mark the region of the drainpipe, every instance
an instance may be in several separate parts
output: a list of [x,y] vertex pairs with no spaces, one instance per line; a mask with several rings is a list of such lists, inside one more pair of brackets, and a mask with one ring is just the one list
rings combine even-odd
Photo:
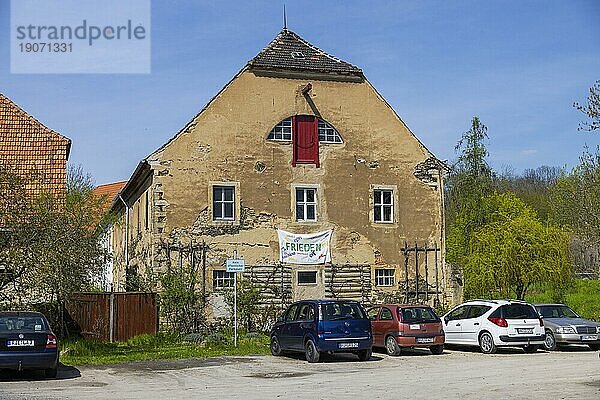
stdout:
[[129,254],[128,250],[129,240],[129,208],[127,204],[119,193],[118,197],[124,205],[125,206],[126,214],[126,220],[125,241],[125,266],[126,270],[128,268],[129,260]]

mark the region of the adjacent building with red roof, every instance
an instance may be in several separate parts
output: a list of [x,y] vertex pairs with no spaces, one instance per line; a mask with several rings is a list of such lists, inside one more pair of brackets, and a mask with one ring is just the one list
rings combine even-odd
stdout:
[[66,164],[69,156],[71,145],[71,140],[44,125],[0,92],[0,165],[9,168],[20,176],[30,178],[27,190],[34,195],[42,193],[59,194],[64,193],[66,186]]

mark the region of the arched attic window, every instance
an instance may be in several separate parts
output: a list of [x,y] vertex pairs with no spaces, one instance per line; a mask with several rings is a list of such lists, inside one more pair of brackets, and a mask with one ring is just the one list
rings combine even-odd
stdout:
[[[292,141],[293,122],[291,120],[295,117],[290,117],[283,120],[274,127],[270,132],[267,138],[268,140],[281,141]],[[322,119],[318,118],[318,137],[320,143],[330,143],[339,144],[343,143],[341,136],[337,130],[330,124]]]

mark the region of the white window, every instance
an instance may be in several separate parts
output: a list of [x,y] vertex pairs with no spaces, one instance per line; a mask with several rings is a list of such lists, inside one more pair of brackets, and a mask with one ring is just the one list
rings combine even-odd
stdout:
[[378,286],[393,286],[394,284],[394,278],[395,270],[393,269],[375,269],[375,285]]
[[319,118],[318,125],[318,130],[319,142],[332,143],[343,143],[340,135],[335,128],[328,123],[320,119]]
[[376,189],[373,191],[374,197],[374,222],[389,223],[393,223],[393,190],[380,189]]
[[288,118],[283,120],[272,129],[268,136],[268,139],[271,140],[292,141],[292,119]]
[[[295,116],[294,118],[290,117],[281,121],[270,131],[267,137],[268,140],[281,141],[292,141],[292,133],[295,128],[293,123]],[[339,144],[343,143],[342,137],[336,129],[329,123],[319,118],[318,121],[318,137],[320,143],[330,143]]]
[[229,272],[222,270],[214,270],[213,273],[213,288],[216,289],[229,288],[234,286],[234,272]]
[[316,204],[316,188],[296,188],[296,221],[317,221]]
[[231,221],[235,220],[235,188],[232,186],[213,186],[213,220],[220,220]]
[[317,271],[298,271],[297,274],[297,281],[299,285],[306,285],[317,284]]

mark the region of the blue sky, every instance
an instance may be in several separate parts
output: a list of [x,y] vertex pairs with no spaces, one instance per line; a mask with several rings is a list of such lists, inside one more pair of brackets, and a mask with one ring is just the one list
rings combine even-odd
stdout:
[[[441,159],[454,159],[454,144],[468,128],[473,115],[478,115],[488,128],[491,165],[498,170],[509,166],[517,172],[542,165],[573,167],[586,144],[592,148],[600,144],[600,134],[579,133],[576,126],[585,118],[571,106],[574,101],[584,101],[590,86],[600,78],[600,1],[339,1],[290,1],[286,2],[289,28],[322,49],[362,68],[369,79],[428,148]],[[282,28],[282,1],[152,1],[152,73],[143,75],[110,74],[24,75],[10,73],[9,34],[9,1],[0,0],[0,26],[4,33],[0,38],[0,90],[46,125],[73,140],[70,162],[81,165],[94,176],[99,184],[128,178],[138,162],[170,138],[192,118],[241,67],[271,41]]]

